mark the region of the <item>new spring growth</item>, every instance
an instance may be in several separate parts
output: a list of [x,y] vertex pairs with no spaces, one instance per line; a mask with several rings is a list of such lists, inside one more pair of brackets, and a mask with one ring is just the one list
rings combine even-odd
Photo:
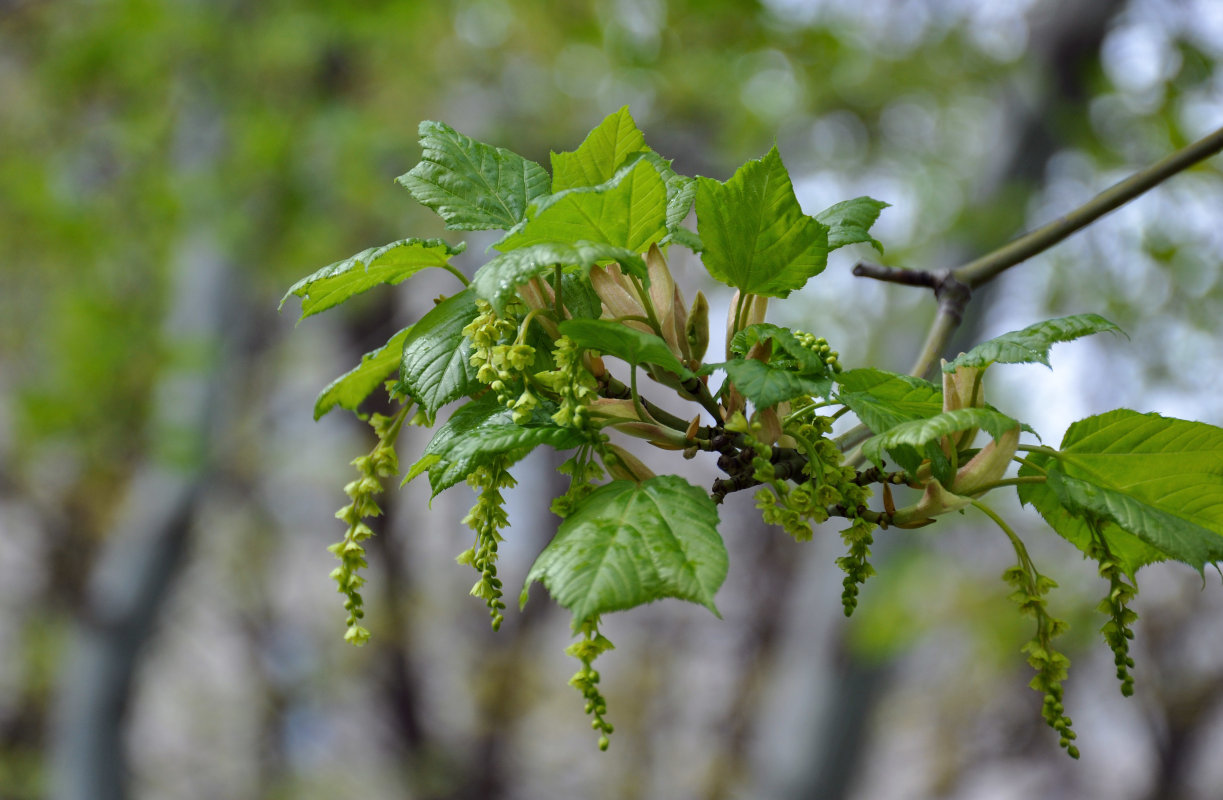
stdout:
[[[678,284],[674,281],[665,257],[656,245],[651,245],[645,259],[648,271],[649,285],[647,290],[636,278],[624,273],[618,264],[593,267],[590,272],[591,285],[603,304],[602,318],[618,320],[639,331],[656,335],[663,339],[672,353],[686,366],[694,370],[699,367],[708,343],[708,303],[700,292],[690,314]],[[648,371],[653,379],[672,388],[679,388],[679,378],[651,364]]]
[[456,562],[470,566],[481,574],[469,593],[484,600],[489,611],[493,631],[500,630],[506,605],[502,599],[502,582],[497,576],[498,545],[504,539],[499,532],[508,526],[508,517],[504,509],[504,497],[499,490],[513,487],[516,483],[507,470],[497,465],[477,467],[468,478],[468,484],[479,491],[476,502],[463,522],[476,532],[475,544],[457,557]]
[[363,645],[370,637],[370,631],[360,624],[364,614],[363,599],[359,591],[366,579],[357,572],[367,566],[363,543],[374,534],[365,519],[382,515],[382,511],[375,498],[383,490],[382,479],[398,474],[398,464],[394,443],[403,420],[411,406],[405,406],[394,418],[373,414],[370,423],[378,436],[378,443],[368,455],[358,457],[351,462],[361,476],[347,485],[344,489],[351,502],[336,513],[336,517],[347,524],[348,528],[342,540],[329,546],[328,550],[340,560],[341,564],[330,573],[337,586],[337,591],[345,596],[344,608],[347,612],[345,640],[357,646]]
[[1138,591],[1134,584],[1126,581],[1122,566],[1110,550],[1100,532],[1101,523],[1095,520],[1088,520],[1092,535],[1092,543],[1087,556],[1098,561],[1100,576],[1109,582],[1109,594],[1097,605],[1097,610],[1107,615],[1109,619],[1100,630],[1113,653],[1117,679],[1121,682],[1120,690],[1123,696],[1132,696],[1134,689],[1134,680],[1130,670],[1135,662],[1129,654],[1129,642],[1135,637],[1131,624],[1137,620],[1137,614],[1128,606]]
[[609,737],[614,731],[614,726],[605,719],[607,704],[598,687],[600,673],[592,667],[594,660],[604,652],[614,649],[614,645],[598,631],[598,617],[580,624],[579,631],[583,638],[566,648],[565,653],[581,661],[581,666],[568,683],[581,692],[585,700],[585,712],[592,717],[591,727],[600,734],[597,746],[602,750],[607,750],[610,742]]
[[[919,527],[930,523],[939,515],[962,509],[986,491],[1003,477],[1013,458],[1019,441],[1020,427],[1016,426],[990,442],[958,468],[947,487],[933,477],[929,461],[924,462],[914,479],[913,487],[924,489],[923,495],[917,503],[896,512],[889,523],[904,528]],[[943,411],[948,412],[960,409],[984,407],[983,368],[960,366],[952,373],[943,373]],[[973,428],[944,437],[938,444],[947,458],[955,459],[972,444],[979,431]]]

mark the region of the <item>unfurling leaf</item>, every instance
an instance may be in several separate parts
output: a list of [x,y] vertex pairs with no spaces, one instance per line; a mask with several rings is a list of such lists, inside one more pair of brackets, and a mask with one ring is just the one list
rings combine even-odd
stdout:
[[925,446],[953,433],[979,428],[988,432],[996,442],[1008,432],[1021,427],[1019,422],[999,412],[983,408],[969,408],[940,413],[932,417],[901,423],[890,428],[885,433],[874,436],[862,444],[862,453],[877,464],[883,465],[883,452],[905,447],[923,450]]
[[960,367],[986,367],[994,363],[1039,363],[1049,366],[1048,355],[1053,344],[1072,340],[1096,333],[1108,331],[1123,333],[1118,326],[1096,314],[1082,314],[1053,319],[1034,324],[1023,329],[1006,333],[980,344],[943,366],[944,372],[953,372]]
[[571,244],[548,242],[512,250],[488,261],[474,276],[472,285],[477,297],[489,301],[498,313],[502,312],[505,304],[514,294],[517,287],[538,275],[545,275],[556,265],[580,267],[587,271],[596,264],[602,262],[616,262],[625,272],[646,278],[646,264],[639,254],[622,248],[600,243],[582,242]]
[[869,234],[869,230],[883,209],[890,206],[890,204],[864,196],[838,203],[816,215],[815,219],[828,227],[829,252],[846,245],[865,242],[871,244],[878,252],[883,253],[883,246]]

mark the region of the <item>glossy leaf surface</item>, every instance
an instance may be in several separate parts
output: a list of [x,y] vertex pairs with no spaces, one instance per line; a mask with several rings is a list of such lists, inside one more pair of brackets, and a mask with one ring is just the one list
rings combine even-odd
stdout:
[[470,348],[461,331],[477,316],[476,299],[470,287],[445,300],[431,310],[413,327],[404,342],[401,365],[401,384],[405,392],[417,401],[430,417],[443,405],[469,393],[474,385],[474,368],[469,364]]
[[422,161],[397,181],[409,190],[417,201],[432,209],[445,220],[447,228],[460,230],[509,229],[523,219],[528,204],[535,198],[547,193],[551,180],[543,167],[508,150],[476,141],[439,122],[425,121],[419,125]]
[[424,269],[432,267],[443,268],[447,266],[449,258],[460,253],[466,248],[462,245],[455,247],[439,239],[408,238],[379,247],[369,248],[351,257],[327,266],[295,283],[281,300],[280,307],[292,294],[302,298],[302,319],[329,309],[360,293],[382,284],[398,284]]
[[891,204],[863,196],[835,204],[824,211],[816,215],[815,219],[829,227],[828,242],[830,251],[846,245],[867,242],[882,254],[883,246],[869,234],[869,230],[877,219],[881,211]]

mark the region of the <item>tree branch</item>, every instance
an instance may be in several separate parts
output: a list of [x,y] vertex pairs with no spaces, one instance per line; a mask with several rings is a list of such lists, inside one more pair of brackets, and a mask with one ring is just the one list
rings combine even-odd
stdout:
[[1187,146],[1100,193],[1082,206],[986,255],[953,270],[952,275],[971,289],[989,281],[1005,270],[1051,247],[1109,212],[1134,199],[1169,178],[1223,150],[1223,127],[1211,134]]
[[954,269],[937,272],[907,270],[861,262],[854,267],[852,274],[888,282],[932,288],[939,303],[938,312],[909,374],[918,377],[925,376],[938,360],[961,321],[972,290],[992,280],[1004,271],[1052,247],[1074,233],[1175,175],[1223,150],[1223,127],[1098,194],[1091,200],[1063,216],[973,261]]

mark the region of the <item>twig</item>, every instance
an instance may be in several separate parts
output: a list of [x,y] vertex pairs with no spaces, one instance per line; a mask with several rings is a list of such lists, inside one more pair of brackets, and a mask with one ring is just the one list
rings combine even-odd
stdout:
[[857,277],[867,277],[886,282],[891,282],[900,284],[935,288],[939,277],[935,274],[924,270],[913,270],[886,266],[864,261],[860,261],[852,270],[852,274]]
[[934,366],[960,322],[972,290],[990,281],[1006,270],[1052,247],[1072,234],[1173,176],[1223,150],[1223,127],[1111,187],[1071,212],[973,261],[954,269],[937,272],[906,270],[861,262],[853,268],[854,275],[890,282],[932,288],[940,304],[922,349],[909,374],[921,378]]
[[982,285],[1007,269],[1049,248],[1113,210],[1139,196],[1165,180],[1223,150],[1223,127],[1211,134],[1187,146],[1100,193],[1082,206],[994,251],[952,271],[956,279],[972,288]]

